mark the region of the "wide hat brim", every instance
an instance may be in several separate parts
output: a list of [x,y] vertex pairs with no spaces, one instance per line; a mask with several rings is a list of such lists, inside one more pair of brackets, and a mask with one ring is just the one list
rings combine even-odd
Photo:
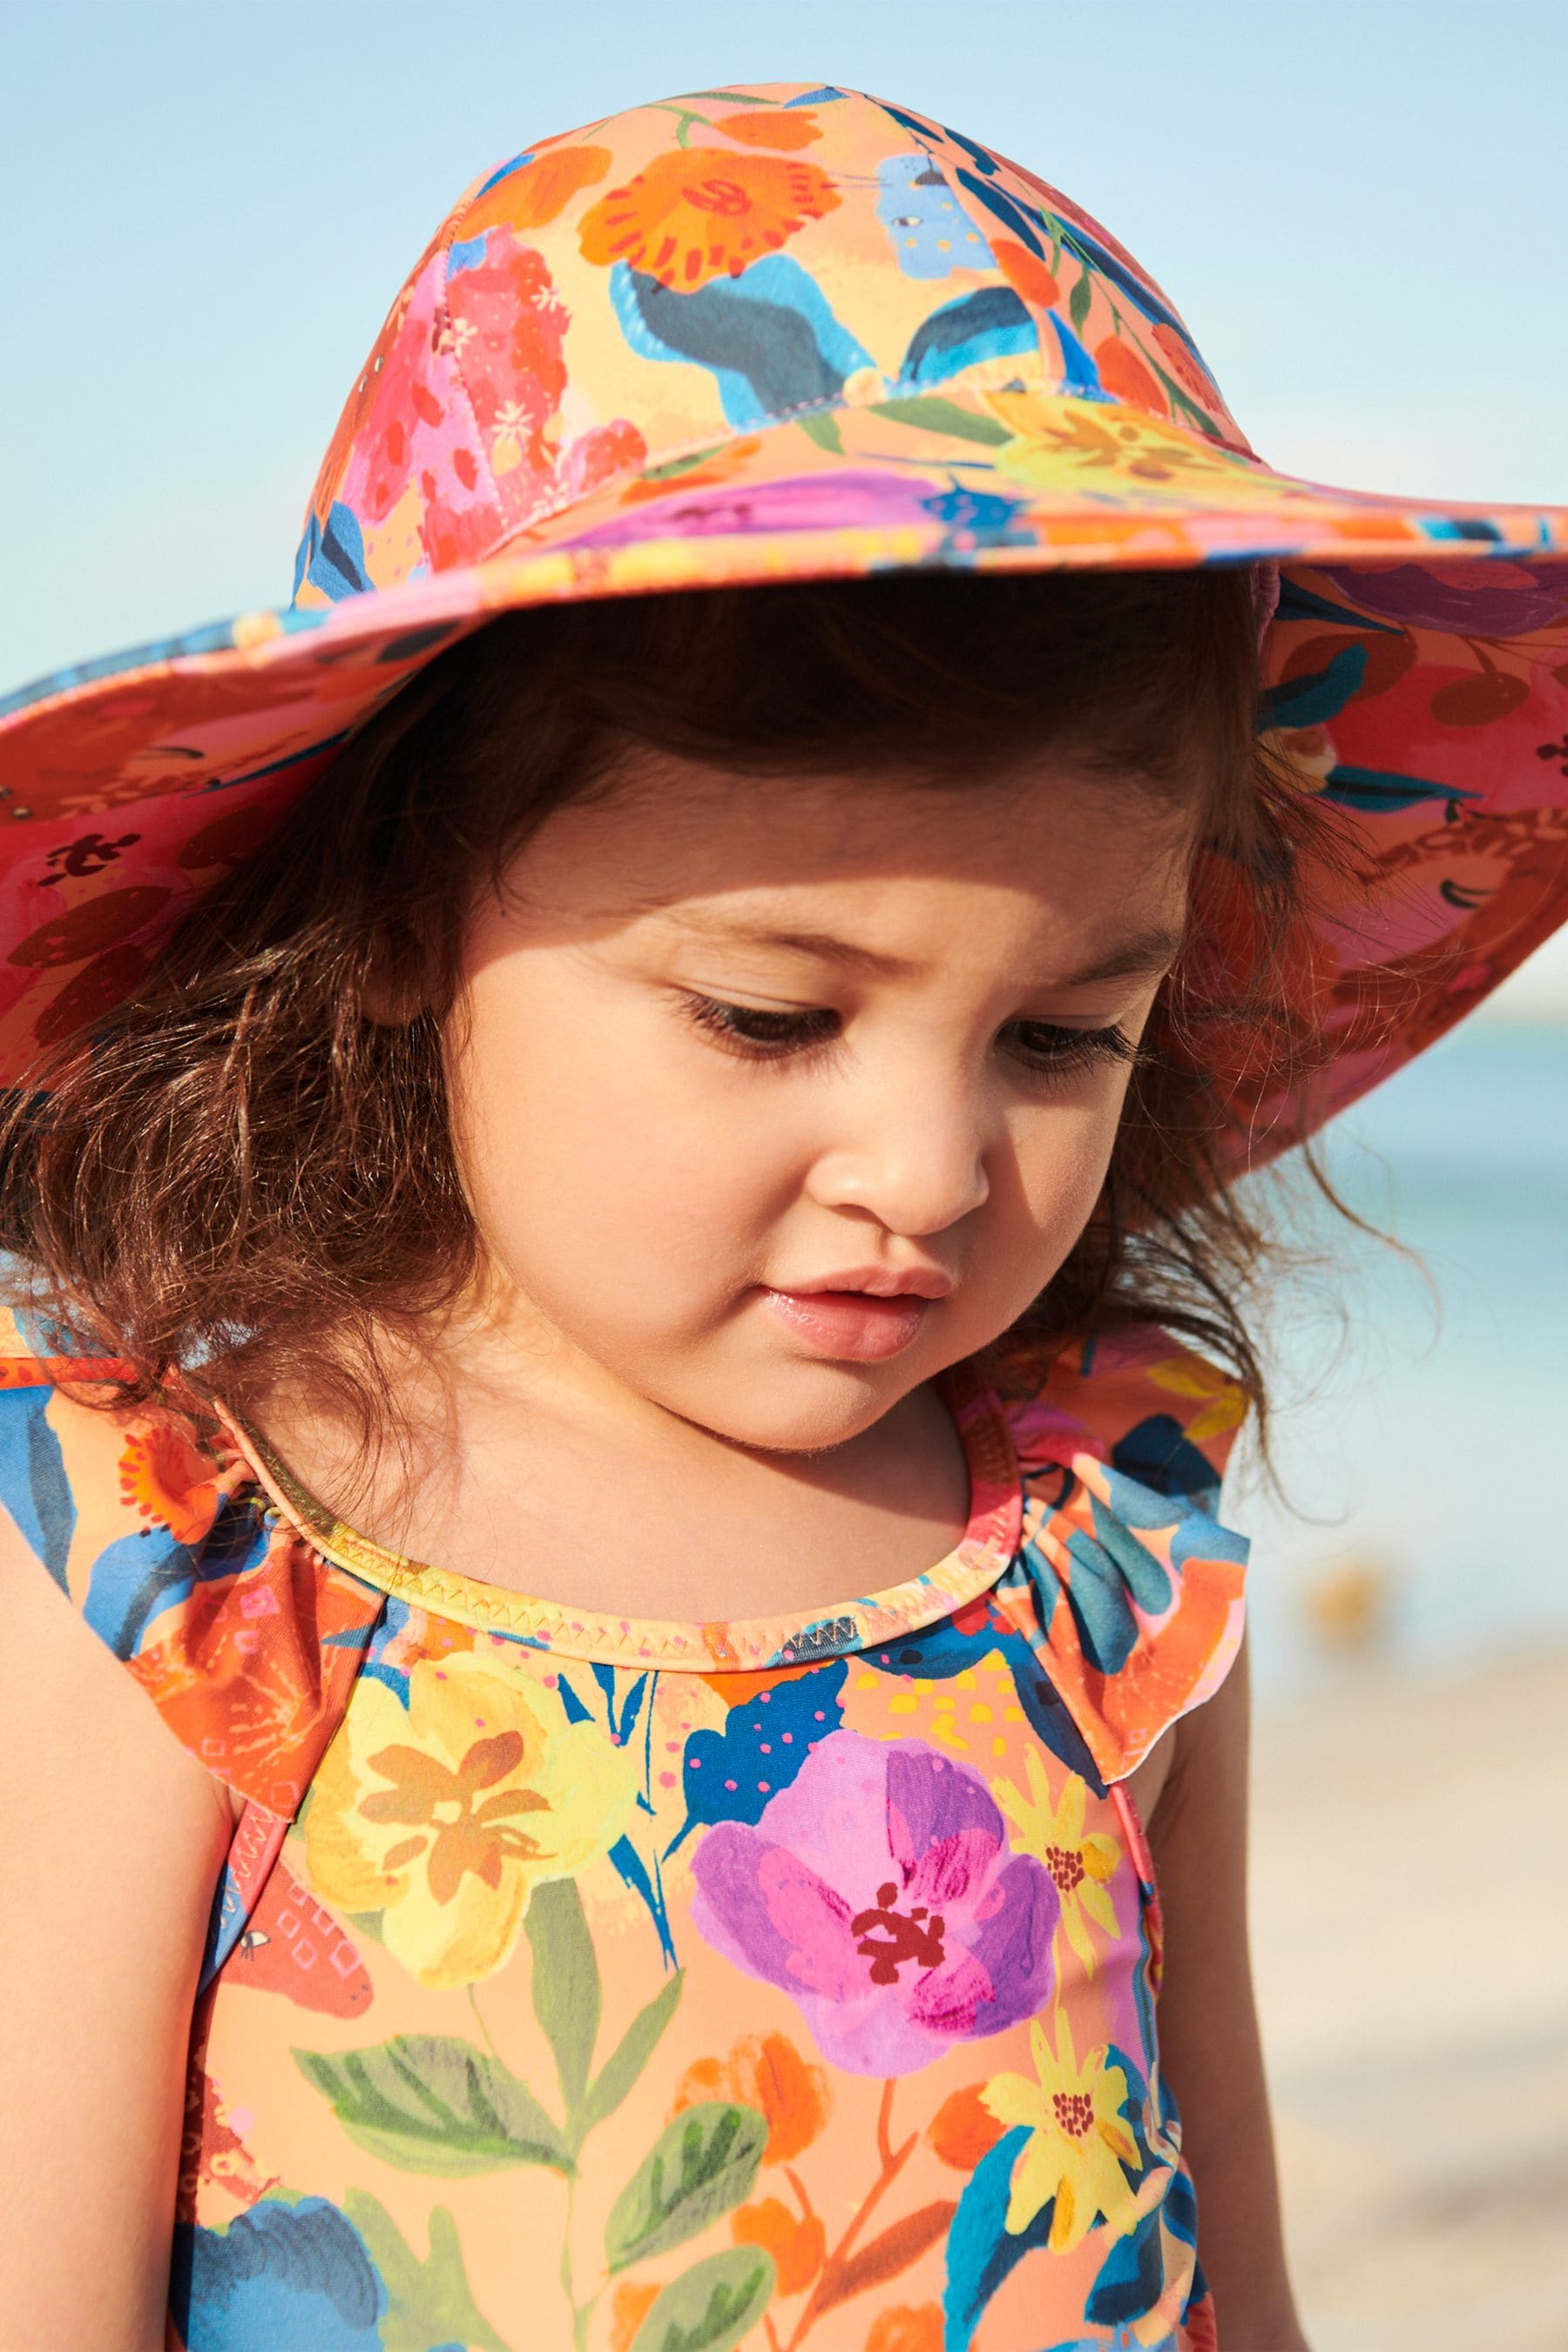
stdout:
[[[1334,1058],[1307,1099],[1247,1105],[1247,1154],[1258,1160],[1291,1142],[1443,1032],[1568,916],[1568,509],[1459,506],[1336,491],[1276,472],[1198,434],[1101,400],[954,382],[934,395],[825,404],[809,421],[771,425],[576,499],[480,562],[356,593],[350,547],[339,601],[258,612],[45,679],[0,705],[0,1083],[21,1083],[40,1051],[93,1021],[136,986],[178,914],[261,839],[363,719],[443,648],[500,613],[570,599],[869,575],[891,569],[1142,569],[1278,562],[1282,593],[1262,652],[1272,744],[1307,790],[1342,812],[1354,855],[1331,858],[1313,882],[1310,991]],[[314,550],[317,576],[336,560],[329,531]]]

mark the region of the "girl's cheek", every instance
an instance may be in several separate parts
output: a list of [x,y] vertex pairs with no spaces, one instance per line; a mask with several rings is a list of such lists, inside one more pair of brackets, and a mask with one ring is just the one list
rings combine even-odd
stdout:
[[1069,1225],[1075,1237],[1092,1212],[1105,1181],[1117,1136],[1126,1089],[1126,1079],[1118,1073],[1109,1082],[1097,1080],[1091,1098],[1073,1106],[1060,1105],[1034,1120],[1019,1149],[1026,1192],[1042,1226],[1054,1231]]

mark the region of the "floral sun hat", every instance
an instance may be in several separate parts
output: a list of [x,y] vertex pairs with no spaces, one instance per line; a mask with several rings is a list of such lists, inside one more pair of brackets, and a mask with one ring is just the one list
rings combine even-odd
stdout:
[[46,678],[0,705],[0,1084],[137,985],[169,927],[325,771],[347,734],[437,652],[500,611],[558,600],[942,565],[984,570],[1253,564],[1274,613],[1264,644],[1267,725],[1304,790],[1342,809],[1357,854],[1320,877],[1300,984],[1336,1056],[1308,1107],[1269,1107],[1262,1077],[1226,1075],[1257,1156],[1289,1141],[1442,1032],[1568,913],[1568,510],[1457,506],[1327,489],[1273,471],[1253,455],[1177,311],[1115,238],[1035,174],[911,110],[829,86],[726,88],[640,107],[529,147],[472,186],[443,223],[397,297],[341,417],[310,501],[291,602]]

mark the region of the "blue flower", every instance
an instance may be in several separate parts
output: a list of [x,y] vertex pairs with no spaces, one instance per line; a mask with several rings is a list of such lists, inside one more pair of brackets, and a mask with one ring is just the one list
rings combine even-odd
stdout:
[[381,2352],[380,2324],[388,2298],[360,2233],[335,2205],[310,2196],[293,2203],[268,2198],[220,2231],[182,2222],[175,2229],[171,2283],[171,2311],[189,2352]]

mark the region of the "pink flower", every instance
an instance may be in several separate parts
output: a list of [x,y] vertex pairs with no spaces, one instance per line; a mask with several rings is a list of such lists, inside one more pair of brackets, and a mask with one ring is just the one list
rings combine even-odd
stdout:
[[754,1827],[730,1820],[713,1824],[695,1853],[693,1921],[707,1941],[746,1972],[789,1993],[826,2056],[845,2071],[879,2077],[912,2072],[936,2061],[958,2042],[994,2034],[1038,2012],[1053,1985],[1051,1950],[1060,1904],[1052,1878],[1033,1858],[1010,1852],[1004,1821],[983,1779],[920,1740],[884,1742],[843,1729],[820,1742],[792,1783],[771,1801]]

